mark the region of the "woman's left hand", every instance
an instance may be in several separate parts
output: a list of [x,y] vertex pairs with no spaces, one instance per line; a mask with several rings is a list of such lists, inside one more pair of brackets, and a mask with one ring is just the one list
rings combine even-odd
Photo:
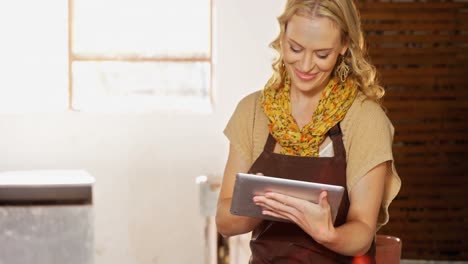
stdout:
[[315,240],[320,243],[326,243],[335,240],[336,235],[332,220],[330,206],[327,199],[327,191],[322,191],[320,195],[318,204],[313,203],[308,201],[285,195],[268,191],[264,196],[256,196],[252,199],[255,203],[263,208],[263,214],[291,221],[295,223],[311,236]]

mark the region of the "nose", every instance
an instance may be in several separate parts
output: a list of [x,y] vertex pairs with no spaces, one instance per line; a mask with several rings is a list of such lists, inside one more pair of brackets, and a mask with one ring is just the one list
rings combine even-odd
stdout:
[[313,58],[313,54],[304,54],[300,61],[300,69],[303,73],[307,73],[311,72],[315,65],[314,59]]

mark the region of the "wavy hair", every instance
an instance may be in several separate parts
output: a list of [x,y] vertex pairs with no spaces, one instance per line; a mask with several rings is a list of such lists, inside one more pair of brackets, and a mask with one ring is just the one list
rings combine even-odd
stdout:
[[[325,17],[330,19],[338,26],[341,31],[341,40],[343,44],[349,41],[349,47],[345,56],[345,63],[352,69],[348,78],[353,78],[357,83],[359,90],[363,92],[367,97],[378,102],[383,97],[385,92],[382,86],[380,86],[376,77],[376,69],[368,60],[359,14],[357,9],[352,0],[288,0],[284,11],[278,18],[280,29],[279,36],[269,46],[276,50],[279,55],[275,60],[272,65],[274,71],[272,77],[268,80],[267,86],[277,89],[283,85],[286,78],[286,71],[281,50],[281,40],[285,33],[288,22],[294,14],[309,17]],[[334,70],[332,74],[336,74]]]

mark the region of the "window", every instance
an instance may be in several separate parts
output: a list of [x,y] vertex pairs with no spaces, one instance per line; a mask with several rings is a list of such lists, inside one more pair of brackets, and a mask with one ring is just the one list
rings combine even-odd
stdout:
[[168,1],[142,0],[70,0],[70,88],[72,108],[80,110],[105,108],[138,110],[156,107],[186,107],[195,104],[209,104],[210,98],[212,61],[211,38],[211,0],[190,0]]
[[64,109],[68,108],[85,111],[104,110],[150,110],[156,108],[166,108],[203,107],[210,108],[212,76],[212,0],[184,0],[174,1],[152,0],[68,0],[68,4],[61,1],[47,0],[41,1],[23,0],[0,3],[0,28],[2,32],[2,41],[0,67],[3,73],[0,79],[0,111],[23,111],[26,107],[33,111]]

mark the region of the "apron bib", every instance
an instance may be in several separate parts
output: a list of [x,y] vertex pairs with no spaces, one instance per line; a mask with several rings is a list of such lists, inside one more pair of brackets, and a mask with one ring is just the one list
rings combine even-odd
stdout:
[[[345,224],[349,208],[349,201],[346,186],[346,157],[340,128],[338,123],[328,133],[333,143],[334,157],[321,157],[323,158],[292,156],[274,153],[275,141],[273,137],[269,135],[263,151],[250,169],[248,173],[262,173],[267,176],[343,186],[345,190],[343,197],[334,225],[336,227]],[[268,263],[281,264],[314,264],[353,263],[354,257],[341,255],[332,251],[316,242],[296,224],[264,220],[253,230],[250,245],[252,253],[249,264],[264,264]],[[370,264],[375,264],[375,244],[373,243],[367,255]]]

